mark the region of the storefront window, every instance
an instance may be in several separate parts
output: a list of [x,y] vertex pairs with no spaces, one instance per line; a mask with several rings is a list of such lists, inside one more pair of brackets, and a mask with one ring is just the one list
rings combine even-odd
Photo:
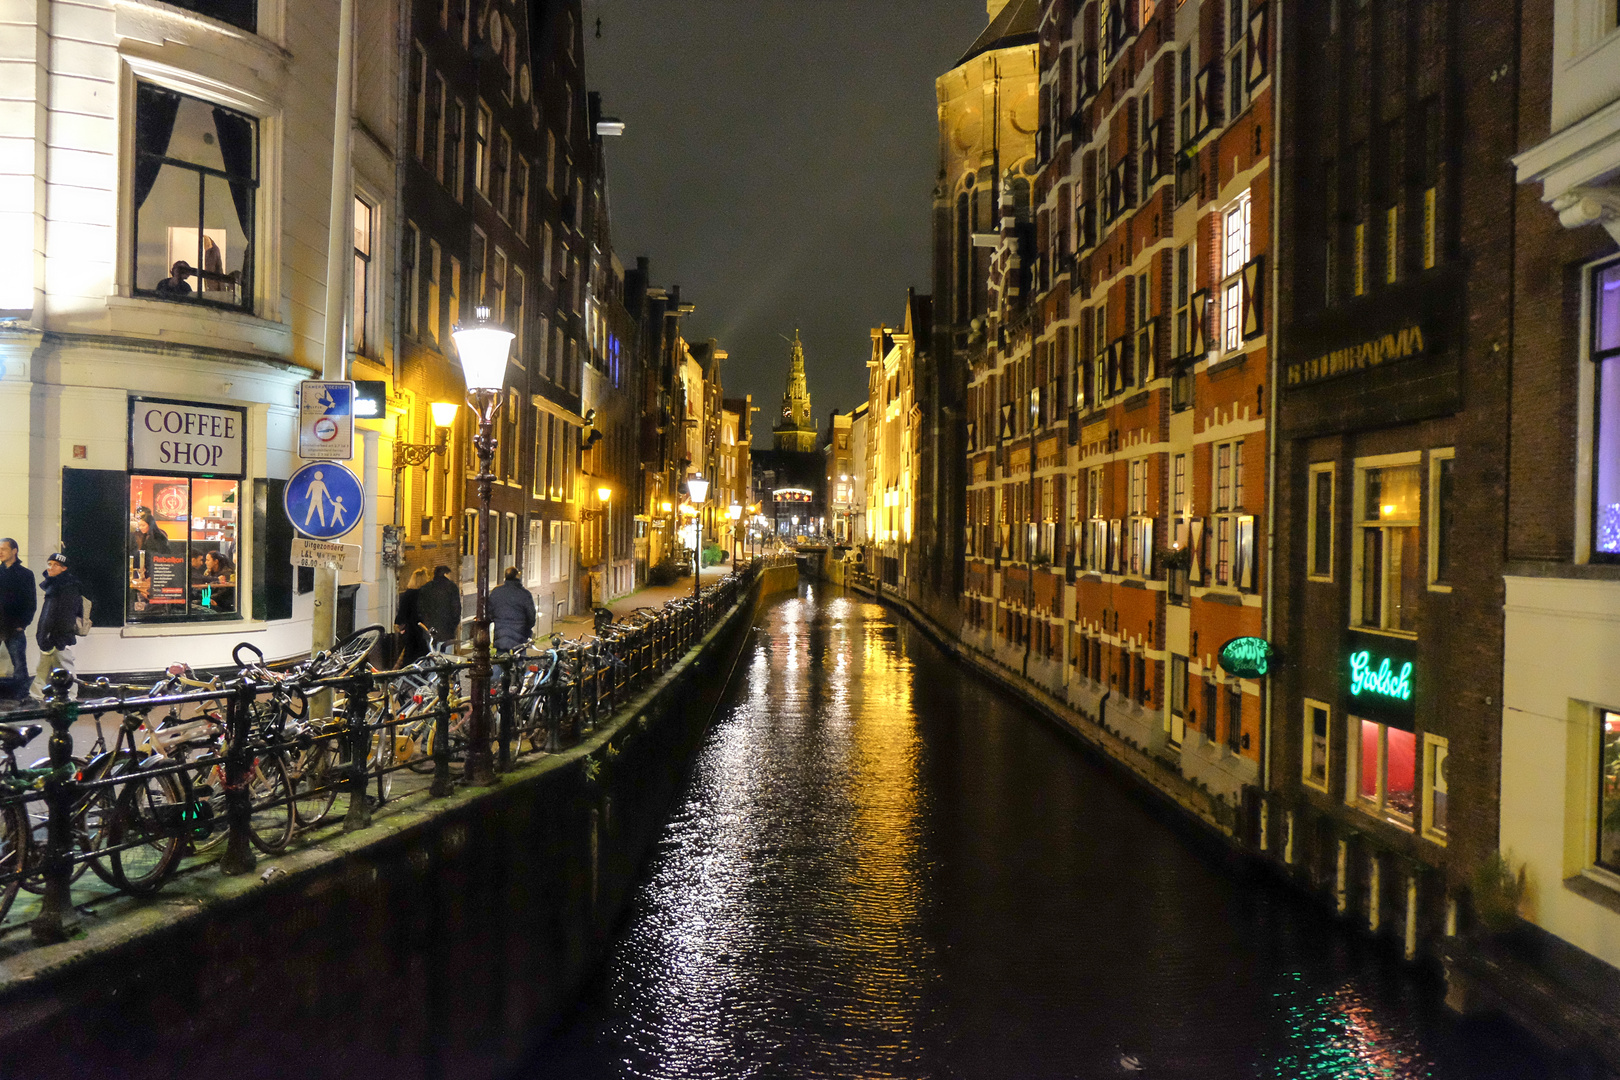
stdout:
[[127,618],[132,622],[209,619],[237,615],[238,513],[241,489],[237,480],[135,475],[129,479]]
[[1599,823],[1597,862],[1609,870],[1620,872],[1620,712],[1604,710],[1601,714],[1602,722],[1600,734]]
[[1593,553],[1599,559],[1620,560],[1620,263],[1613,263],[1593,275],[1593,328],[1591,357],[1595,364],[1596,422],[1593,462],[1594,501],[1593,516]]
[[1351,786],[1355,805],[1368,812],[1411,826],[1416,799],[1416,738],[1415,733],[1364,719],[1352,720],[1354,782]]
[[133,284],[137,294],[174,302],[201,303],[244,309],[252,307],[255,206],[257,191],[257,121],[240,113],[142,82],[136,87],[135,158],[132,185],[135,213]]

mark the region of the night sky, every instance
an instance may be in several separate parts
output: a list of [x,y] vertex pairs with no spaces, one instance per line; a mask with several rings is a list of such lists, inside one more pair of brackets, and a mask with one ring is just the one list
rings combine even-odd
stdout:
[[682,286],[682,298],[698,307],[682,324],[689,341],[715,337],[730,355],[722,374],[727,396],[752,393],[762,411],[756,418],[756,443],[768,443],[790,363],[786,337],[798,326],[805,342],[809,383],[817,424],[865,399],[870,327],[902,320],[906,287],[930,289],[929,214],[938,161],[934,79],[951,67],[988,23],[983,0],[585,0],[587,82],[603,94],[604,112],[628,123],[624,137],[608,140],[608,177],[615,249],[626,266],[647,254],[654,284]]

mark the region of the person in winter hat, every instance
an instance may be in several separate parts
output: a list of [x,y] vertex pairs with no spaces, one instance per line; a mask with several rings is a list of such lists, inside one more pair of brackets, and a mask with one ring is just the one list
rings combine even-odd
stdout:
[[59,667],[74,671],[73,647],[77,641],[76,623],[83,611],[82,593],[78,580],[69,570],[67,555],[54,553],[49,556],[41,584],[44,596],[36,629],[36,642],[41,652],[33,686],[33,696],[42,698],[52,670]]

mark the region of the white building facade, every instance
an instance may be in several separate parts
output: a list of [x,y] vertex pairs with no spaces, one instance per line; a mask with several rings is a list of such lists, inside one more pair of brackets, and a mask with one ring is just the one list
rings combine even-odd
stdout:
[[[8,0],[2,5],[0,235],[0,535],[16,536],[26,564],[38,573],[49,553],[62,549],[94,606],[94,630],[76,646],[80,674],[149,671],[177,659],[201,666],[227,663],[233,643],[250,640],[272,658],[309,650],[313,594],[288,561],[292,532],[279,505],[285,481],[297,467],[297,383],[320,376],[324,356],[339,5],[308,0],[198,0],[183,7],[143,0]],[[352,137],[353,191],[346,200],[355,254],[337,264],[350,378],[387,380],[391,366],[398,107],[398,11],[386,0],[357,0]],[[342,579],[356,625],[390,621],[394,587],[379,554],[382,523],[392,520],[392,440],[386,405],[377,419],[357,423],[353,467],[367,492],[346,542],[362,547],[363,569]]]

